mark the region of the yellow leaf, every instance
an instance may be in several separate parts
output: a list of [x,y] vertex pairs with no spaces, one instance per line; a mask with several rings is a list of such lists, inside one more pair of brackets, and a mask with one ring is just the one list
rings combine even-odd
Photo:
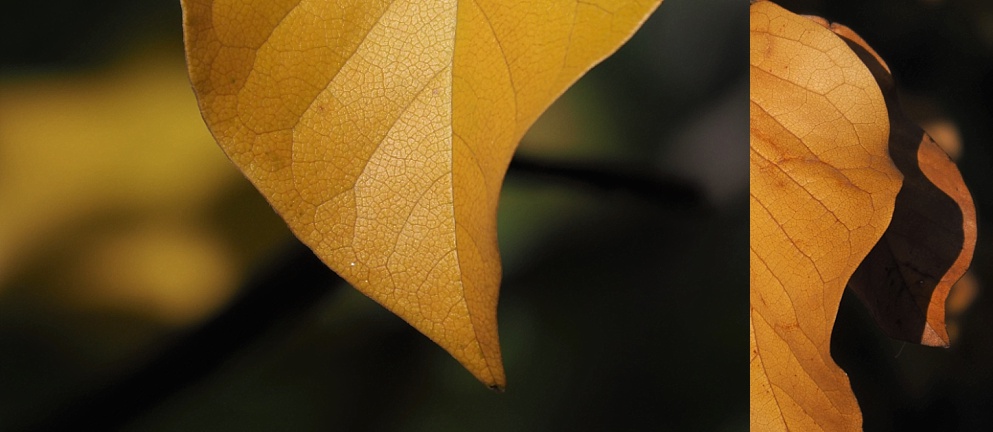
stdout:
[[833,362],[830,353],[830,338],[841,295],[849,278],[888,226],[902,178],[888,155],[889,122],[885,100],[870,71],[842,39],[818,23],[793,14],[767,1],[751,5],[750,20],[750,232],[750,327],[751,423],[754,430],[861,430],[861,414],[845,373]]
[[519,139],[542,111],[588,69],[622,45],[661,0],[511,0],[279,1],[183,0],[184,22],[190,75],[206,122],[223,149],[280,213],[299,238],[340,275],[443,347],[488,386],[505,386],[496,326],[496,309],[500,270],[496,238],[496,208],[504,173]]

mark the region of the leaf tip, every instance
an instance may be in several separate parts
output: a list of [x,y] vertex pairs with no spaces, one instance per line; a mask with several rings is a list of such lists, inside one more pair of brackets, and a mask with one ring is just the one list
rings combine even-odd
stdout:
[[921,344],[923,345],[935,347],[948,348],[950,344],[947,335],[943,337],[932,327],[930,323],[926,323],[921,339]]

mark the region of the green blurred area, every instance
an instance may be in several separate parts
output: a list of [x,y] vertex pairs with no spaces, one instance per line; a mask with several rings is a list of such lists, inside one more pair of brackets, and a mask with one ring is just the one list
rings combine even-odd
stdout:
[[[683,177],[705,190],[709,209],[682,209],[639,195],[526,176],[508,175],[500,208],[500,240],[505,272],[498,315],[509,385],[504,395],[487,391],[440,348],[352,288],[342,285],[294,323],[276,327],[229,359],[206,379],[193,383],[130,423],[126,429],[139,431],[232,430],[744,430],[747,426],[746,304],[747,168],[745,164],[747,5],[737,0],[667,0],[626,47],[591,72],[544,115],[521,144],[520,153],[528,157]],[[281,221],[216,147],[200,120],[183,65],[179,2],[147,1],[8,3],[0,23],[0,288],[0,431],[25,429],[137,367],[215,314],[290,238]]]

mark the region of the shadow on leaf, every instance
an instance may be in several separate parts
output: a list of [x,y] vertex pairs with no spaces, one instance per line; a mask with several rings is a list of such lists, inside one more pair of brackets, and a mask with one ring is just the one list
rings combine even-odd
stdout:
[[856,33],[841,25],[831,23],[828,27],[841,37],[866,65],[877,80],[886,101],[891,126],[889,144],[890,157],[904,176],[904,183],[897,196],[892,221],[883,236],[856,270],[848,285],[868,308],[875,321],[888,336],[900,340],[932,346],[946,347],[950,344],[945,322],[945,301],[953,284],[960,279],[968,268],[976,241],[975,206],[956,166],[928,135],[904,114],[900,107],[894,82],[887,66],[880,58]]

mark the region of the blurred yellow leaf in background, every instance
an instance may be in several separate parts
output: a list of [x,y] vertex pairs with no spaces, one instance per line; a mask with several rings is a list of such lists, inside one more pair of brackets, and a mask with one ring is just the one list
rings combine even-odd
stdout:
[[122,310],[151,317],[171,326],[194,323],[223,303],[232,292],[247,264],[226,246],[221,234],[206,221],[213,206],[240,181],[202,124],[181,60],[153,54],[124,61],[108,69],[72,75],[54,74],[26,78],[8,77],[0,82],[0,195],[5,200],[0,209],[0,296],[11,290],[16,278],[33,271],[63,282],[57,292],[24,294],[50,294],[57,302],[81,308]]

